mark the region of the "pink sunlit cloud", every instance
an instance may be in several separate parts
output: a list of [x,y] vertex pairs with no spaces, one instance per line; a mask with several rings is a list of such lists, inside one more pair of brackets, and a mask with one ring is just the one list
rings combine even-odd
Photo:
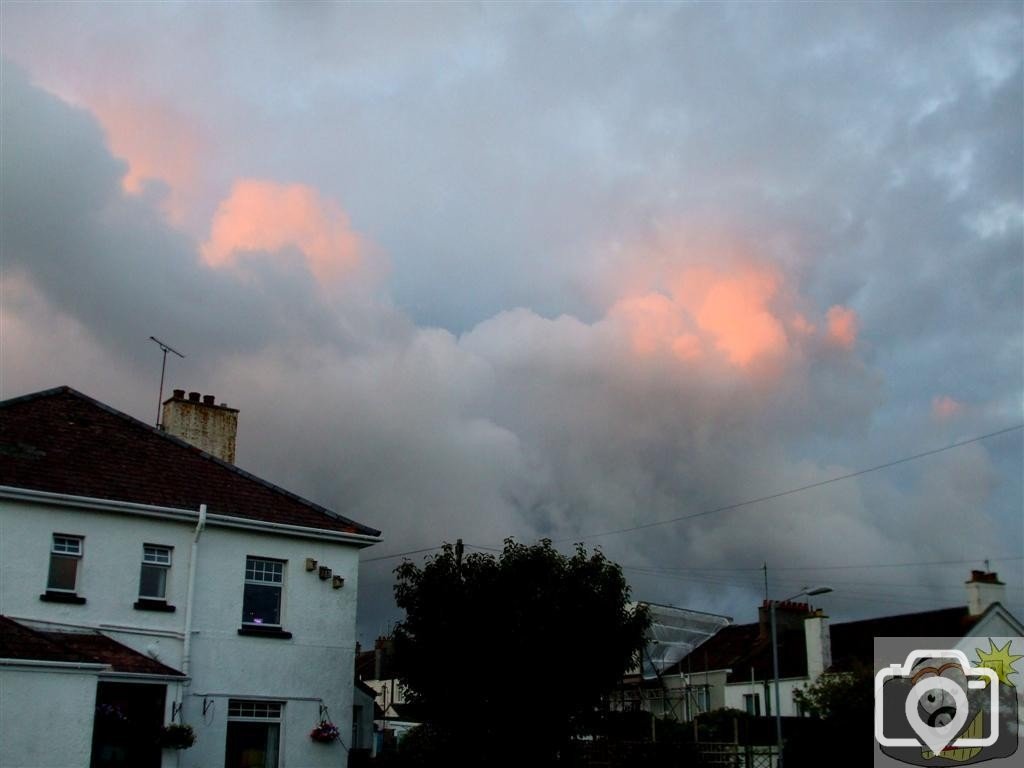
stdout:
[[947,421],[957,417],[964,411],[964,404],[947,395],[936,396],[932,399],[931,410],[933,418],[939,421]]
[[321,284],[330,284],[360,264],[362,246],[359,236],[352,230],[347,216],[340,205],[331,200],[322,198],[315,189],[301,184],[280,184],[267,180],[243,179],[235,183],[229,196],[220,203],[213,220],[209,239],[202,246],[202,256],[209,266],[220,267],[235,264],[239,253],[247,251],[264,251],[275,252],[291,247],[301,252],[310,271]]
[[782,324],[769,307],[769,302],[777,295],[781,280],[777,272],[769,267],[750,263],[741,265],[730,271],[707,268],[692,268],[683,271],[674,287],[676,298],[694,318],[698,326],[712,337],[717,348],[734,365],[744,367],[756,360],[783,354],[788,348],[788,341]]
[[118,98],[97,96],[87,99],[87,106],[95,114],[107,135],[111,152],[128,163],[128,170],[122,180],[122,187],[128,193],[141,194],[147,181],[154,180],[165,183],[169,189],[161,207],[172,221],[180,222],[187,216],[190,198],[197,192],[203,143],[197,124],[168,106],[152,103],[141,103]]
[[782,276],[771,267],[745,261],[732,267],[687,266],[676,270],[669,282],[671,289],[668,294],[655,291],[626,296],[615,303],[609,312],[609,317],[624,324],[634,352],[642,356],[666,352],[681,360],[695,361],[709,354],[716,354],[735,367],[745,368],[759,362],[783,357],[790,347],[784,325],[771,306],[781,291]]
[[856,342],[859,329],[859,321],[856,312],[846,307],[835,305],[828,310],[826,318],[828,339],[834,344],[845,349],[852,349]]

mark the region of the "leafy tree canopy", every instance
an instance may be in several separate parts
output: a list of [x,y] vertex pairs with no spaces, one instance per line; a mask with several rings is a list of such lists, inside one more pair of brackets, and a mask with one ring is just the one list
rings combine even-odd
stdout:
[[862,664],[857,664],[848,672],[821,675],[814,684],[802,690],[797,690],[794,695],[796,699],[810,716],[845,723],[871,722],[874,704],[873,679],[872,668]]
[[453,752],[444,756],[447,764],[520,764],[524,759],[543,764],[553,759],[580,721],[637,661],[649,620],[645,611],[629,605],[630,590],[619,567],[597,550],[589,553],[580,545],[570,557],[559,553],[548,539],[530,547],[508,539],[500,557],[475,552],[463,558],[460,546],[446,545],[422,567],[407,561],[397,568],[396,601],[407,615],[394,631],[397,674],[435,733],[444,735]]

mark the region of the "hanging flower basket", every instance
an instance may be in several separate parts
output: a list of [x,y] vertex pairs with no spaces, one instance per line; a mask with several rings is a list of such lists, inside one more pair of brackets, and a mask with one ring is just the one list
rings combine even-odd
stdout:
[[171,723],[161,729],[157,740],[159,745],[163,748],[184,749],[190,748],[196,742],[196,738],[193,728],[189,725],[185,724]]
[[330,743],[338,739],[340,735],[338,728],[333,723],[328,720],[322,720],[310,733],[310,737],[313,741],[321,743]]

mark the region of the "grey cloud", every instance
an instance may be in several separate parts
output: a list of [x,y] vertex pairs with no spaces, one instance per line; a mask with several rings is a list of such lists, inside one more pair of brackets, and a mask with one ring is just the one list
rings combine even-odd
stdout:
[[[393,268],[384,294],[322,298],[305,276],[260,253],[246,258],[247,279],[203,267],[195,253],[203,228],[184,234],[165,223],[151,198],[124,197],[118,183],[122,171],[90,117],[28,86],[12,67],[4,66],[4,263],[28,276],[50,306],[75,317],[109,355],[132,358],[127,350],[157,330],[197,353],[178,373],[201,378],[242,409],[242,464],[386,531],[388,552],[458,537],[494,545],[506,534],[566,537],[662,519],[796,486],[1005,426],[1019,416],[1022,380],[1022,114],[1019,4],[841,4],[810,5],[508,6],[131,7],[113,24],[102,6],[5,7],[4,50],[53,81],[108,77],[110,61],[129,61],[133,86],[190,114],[210,142],[195,219],[204,223],[238,176],[308,183],[342,204],[357,230],[385,251]],[[662,568],[756,566],[768,551],[781,562],[897,562],[1020,550],[1019,514],[1021,501],[1019,434],[941,460],[683,524],[594,541],[627,564]],[[687,227],[727,230],[784,271],[817,323],[832,304],[852,306],[861,318],[860,342],[853,355],[813,347],[768,391],[671,366],[639,365],[625,354],[603,317],[643,245]],[[695,581],[631,572],[645,595],[743,615],[760,595],[759,573],[704,573]],[[907,594],[948,605],[966,567],[893,576]],[[363,623],[372,629],[387,617],[388,564],[367,567]],[[839,603],[850,615],[881,606],[879,589],[850,583]],[[940,394],[966,403],[963,420],[935,423],[929,405]],[[957,542],[942,533],[962,518],[977,522],[980,542]],[[667,249],[649,256],[686,264],[694,254]],[[1000,570],[1021,584],[1019,563]]]
[[[160,334],[185,350],[202,350],[209,357],[257,349],[269,343],[297,339],[357,346],[355,330],[378,322],[368,317],[343,317],[320,301],[312,275],[290,267],[286,260],[259,253],[242,254],[244,272],[210,269],[199,261],[197,241],[169,226],[153,200],[158,188],[138,198],[124,194],[119,185],[126,166],[112,156],[93,117],[32,86],[17,68],[8,64],[3,67],[2,222],[5,269],[27,274],[53,305],[81,320],[100,341],[123,350],[142,347],[150,333]],[[388,326],[387,313],[378,313],[380,322]]]

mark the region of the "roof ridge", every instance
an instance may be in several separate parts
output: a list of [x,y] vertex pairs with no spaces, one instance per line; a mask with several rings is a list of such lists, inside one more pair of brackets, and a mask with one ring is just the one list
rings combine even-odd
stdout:
[[89,397],[66,385],[55,387],[10,398],[4,400],[0,400],[0,408],[50,396],[66,393],[71,393],[79,395],[83,397]]
[[898,614],[892,614],[863,619],[858,619],[849,621],[830,623],[833,628],[865,623],[889,620],[904,619],[926,615],[948,612],[961,611],[966,612],[969,616],[969,607],[964,605],[941,608]]
[[317,512],[356,528],[359,534],[379,536],[381,531],[362,524],[247,471],[231,463],[219,458],[176,436],[140,420],[67,385],[57,387],[16,397],[0,402],[0,408],[24,402],[65,394],[70,395],[125,421],[131,426],[163,439],[179,447],[198,454],[203,458],[248,480],[257,483],[274,492],[287,497]]
[[27,625],[6,615],[0,614],[0,624],[5,623],[13,625],[21,631],[29,633],[37,640],[58,650],[63,650],[60,643],[47,637],[44,631]]

